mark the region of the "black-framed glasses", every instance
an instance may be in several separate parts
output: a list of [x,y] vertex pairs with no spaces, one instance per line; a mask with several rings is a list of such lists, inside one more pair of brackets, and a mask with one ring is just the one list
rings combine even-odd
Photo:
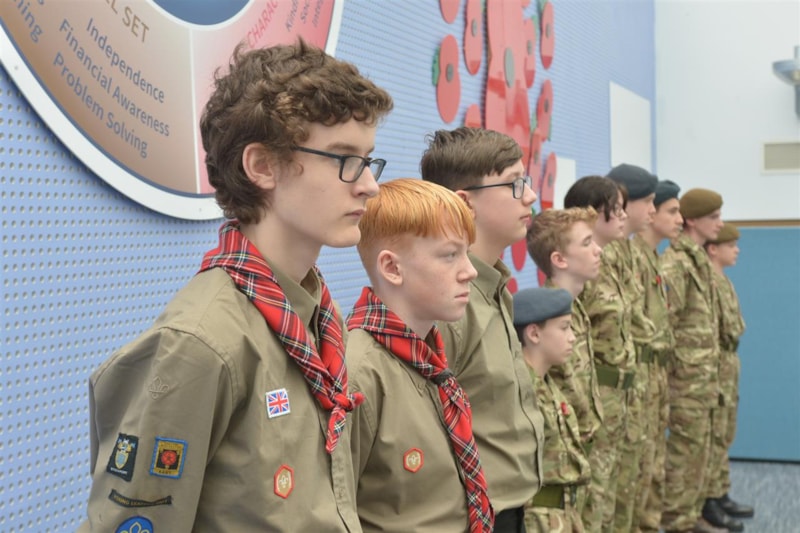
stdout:
[[510,182],[487,185],[477,185],[464,188],[463,190],[468,191],[496,187],[507,186],[511,186],[513,198],[520,199],[524,194],[524,188],[526,186],[532,189],[533,184],[530,175],[516,178]]
[[313,149],[299,146],[295,146],[291,150],[298,151],[335,159],[339,161],[339,178],[342,182],[349,183],[357,181],[362,174],[365,168],[369,167],[376,181],[379,179],[387,162],[383,159],[374,158],[367,158],[355,155],[342,155]]
[[609,209],[609,213],[614,215],[617,218],[622,218],[622,217],[626,212],[624,207],[619,204],[616,204]]

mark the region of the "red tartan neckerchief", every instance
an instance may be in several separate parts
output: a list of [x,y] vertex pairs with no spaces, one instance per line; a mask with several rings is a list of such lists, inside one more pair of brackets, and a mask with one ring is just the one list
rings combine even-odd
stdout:
[[345,415],[365,399],[361,393],[347,394],[347,374],[344,362],[344,345],[342,331],[328,288],[320,276],[322,294],[318,316],[321,352],[310,342],[304,325],[292,308],[269,266],[259,252],[239,230],[238,221],[228,221],[222,225],[219,231],[219,246],[205,254],[199,273],[217,267],[224,269],[233,280],[239,290],[247,296],[264,317],[270,329],[277,335],[287,352],[300,368],[312,392],[321,406],[331,412],[327,430],[326,449],[328,453],[333,453],[345,424]]
[[493,532],[494,514],[487,493],[485,480],[471,426],[472,415],[468,399],[452,373],[448,368],[443,342],[438,328],[434,325],[431,331],[435,346],[435,351],[415,333],[373,293],[369,287],[365,287],[347,320],[348,331],[358,328],[369,332],[374,339],[398,358],[411,366],[424,377],[437,385],[447,431],[465,480],[470,528],[471,533]]

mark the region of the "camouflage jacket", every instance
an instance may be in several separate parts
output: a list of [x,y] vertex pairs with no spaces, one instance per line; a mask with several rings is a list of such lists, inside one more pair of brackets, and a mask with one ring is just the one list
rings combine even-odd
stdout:
[[532,369],[530,373],[545,423],[545,436],[543,456],[543,485],[567,485],[588,483],[590,476],[590,469],[587,457],[581,442],[576,415],[572,407],[547,374],[541,379]]
[[718,380],[720,356],[718,341],[718,322],[715,284],[710,263],[704,249],[686,235],[682,235],[673,241],[662,256],[663,270],[666,278],[670,320],[675,338],[675,366],[671,377],[672,404],[703,408],[710,408],[719,404],[719,384]]
[[597,364],[613,366],[625,370],[635,369],[636,358],[631,331],[631,317],[630,292],[626,288],[625,276],[629,275],[630,271],[625,265],[626,258],[619,253],[620,247],[610,244],[603,248],[600,271],[597,278],[587,283],[579,297],[585,308],[591,323],[592,344]]
[[[572,329],[576,339],[573,345],[572,355],[564,364],[551,367],[549,374],[550,378],[573,407],[578,421],[579,432],[584,443],[592,439],[602,423],[602,404],[600,399],[593,355],[590,320],[579,298],[574,298],[572,306]],[[545,284],[546,287],[555,287],[549,279]]]
[[631,244],[633,248],[638,250],[644,262],[640,270],[641,281],[644,291],[644,300],[643,304],[644,314],[649,318],[654,330],[650,345],[655,351],[670,351],[674,345],[674,337],[670,326],[667,300],[666,287],[662,273],[661,261],[655,249],[651,248],[649,243],[637,235],[632,239]]

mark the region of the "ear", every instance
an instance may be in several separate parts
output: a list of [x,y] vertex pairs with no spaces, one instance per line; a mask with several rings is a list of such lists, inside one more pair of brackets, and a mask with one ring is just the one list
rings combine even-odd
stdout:
[[277,165],[268,149],[263,145],[259,143],[251,143],[244,147],[242,158],[242,165],[245,173],[252,182],[259,187],[266,190],[274,189],[276,184],[277,170]]
[[568,266],[567,262],[562,252],[556,250],[551,253],[550,257],[551,265],[556,269],[563,270],[567,268]]
[[526,338],[531,344],[538,345],[541,339],[541,334],[539,326],[536,324],[530,324],[524,329],[524,334]]
[[455,193],[458,196],[465,202],[470,209],[473,215],[473,217],[475,216],[475,212],[473,207],[470,201],[470,196],[468,192],[463,190],[456,190]]
[[400,257],[393,251],[384,249],[379,252],[377,259],[377,268],[379,276],[392,285],[399,286],[403,284],[403,276],[400,264]]

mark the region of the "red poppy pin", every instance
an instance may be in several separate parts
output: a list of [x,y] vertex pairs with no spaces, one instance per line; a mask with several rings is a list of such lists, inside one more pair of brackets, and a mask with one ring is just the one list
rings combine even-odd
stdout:
[[564,416],[568,416],[569,414],[569,407],[566,402],[561,402],[560,404],[560,408],[562,413]]

